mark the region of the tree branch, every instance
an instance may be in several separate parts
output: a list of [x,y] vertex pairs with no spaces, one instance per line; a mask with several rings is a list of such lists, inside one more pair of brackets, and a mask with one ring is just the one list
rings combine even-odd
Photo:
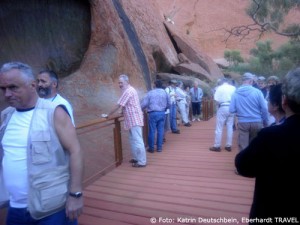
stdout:
[[282,30],[279,30],[277,27],[273,26],[271,22],[265,18],[263,22],[260,22],[258,18],[258,14],[261,7],[262,1],[260,0],[253,0],[254,5],[255,3],[254,9],[252,13],[248,13],[254,23],[252,24],[237,26],[233,27],[230,29],[223,28],[227,34],[226,38],[225,38],[224,42],[227,43],[229,39],[233,37],[235,38],[239,38],[239,42],[245,39],[250,36],[251,33],[256,32],[258,33],[258,39],[259,39],[267,32],[271,31],[279,35],[288,37],[292,38],[296,38],[300,36],[300,29],[296,30],[297,31],[286,32]]

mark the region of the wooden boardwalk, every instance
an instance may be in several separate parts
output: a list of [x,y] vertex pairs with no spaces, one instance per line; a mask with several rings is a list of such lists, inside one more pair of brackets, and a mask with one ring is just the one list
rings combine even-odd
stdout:
[[213,144],[214,137],[215,117],[208,121],[194,122],[192,127],[180,127],[181,134],[167,134],[167,140],[163,147],[163,153],[147,153],[148,166],[144,168],[133,168],[128,162],[129,158],[125,158],[123,164],[100,178],[86,187],[84,191],[85,201],[84,213],[79,220],[79,225],[123,225],[134,224],[138,225],[157,224],[230,224],[245,223],[241,218],[248,218],[254,187],[254,179],[250,179],[239,176],[234,173],[234,158],[237,152],[236,135],[235,131],[233,151],[212,152],[207,149]]

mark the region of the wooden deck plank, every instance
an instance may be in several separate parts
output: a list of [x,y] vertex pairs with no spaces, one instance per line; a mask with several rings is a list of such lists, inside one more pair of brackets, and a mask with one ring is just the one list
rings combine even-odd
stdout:
[[[216,189],[208,187],[200,187],[196,189],[192,186],[180,185],[182,186],[176,185],[169,185],[167,191],[168,189],[168,195],[176,197],[178,196],[183,196],[195,198],[208,199],[218,199],[222,198],[225,201],[236,203],[240,203],[244,201],[248,202],[252,197],[252,192],[245,191],[239,190],[230,190],[232,189],[225,190],[221,188]],[[117,190],[115,191],[122,190],[134,190],[142,188],[147,193],[152,193],[161,194],[161,189],[160,191],[161,184],[152,185],[150,184],[146,186],[141,184],[140,186],[138,182],[130,183],[117,183],[102,181],[100,185],[96,184],[98,190],[104,188],[109,188]],[[92,186],[86,189],[89,190],[94,190]]]
[[[93,195],[96,192],[105,195],[109,195],[113,197],[122,197],[139,199],[165,203],[178,204],[189,206],[193,206],[197,207],[200,205],[204,205],[208,208],[218,209],[219,210],[225,208],[228,210],[230,208],[234,208],[237,203],[235,201],[234,203],[226,201],[218,196],[214,198],[212,196],[208,196],[205,198],[200,195],[196,196],[195,194],[191,195],[181,195],[173,196],[175,195],[170,195],[168,190],[162,191],[161,189],[159,194],[155,193],[147,192],[144,190],[141,192],[137,190],[124,190],[107,188],[101,187],[101,192],[99,192],[99,187],[96,187],[88,189]],[[244,205],[240,202],[241,207],[235,211],[243,212],[248,210],[247,200],[244,200]]]
[[162,217],[167,217],[171,218],[172,217],[174,218],[181,215],[181,214],[164,211],[162,211],[158,209],[153,209],[141,207],[126,205],[122,205],[124,204],[110,202],[88,198],[86,202],[86,204],[87,210],[85,210],[85,214],[92,215],[94,211],[92,210],[93,208],[105,210],[109,211],[114,212],[122,213],[134,216],[139,216],[147,218],[148,222],[153,215],[159,215]]
[[[128,157],[124,160],[123,164],[85,188],[84,192],[85,198],[85,207],[83,216],[79,220],[80,225],[138,224],[142,225],[152,224],[149,218],[155,218],[157,224],[169,222],[173,224],[204,224],[197,219],[206,218],[222,218],[233,219],[232,223],[227,221],[223,224],[234,224],[243,217],[248,217],[252,200],[254,184],[254,179],[248,179],[234,174],[234,158],[237,152],[236,133],[234,135],[234,143],[232,152],[223,151],[219,152],[212,152],[207,149],[213,144],[215,119],[193,123],[192,128],[180,127],[182,134],[167,134],[167,140],[163,147],[163,153],[147,153],[147,168],[132,168],[128,161]],[[227,132],[224,130],[223,137]],[[218,224],[222,224],[219,220]]]

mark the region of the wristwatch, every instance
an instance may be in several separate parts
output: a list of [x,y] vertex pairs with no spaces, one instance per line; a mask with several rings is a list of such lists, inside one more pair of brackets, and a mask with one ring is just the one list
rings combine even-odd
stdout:
[[80,198],[83,194],[82,192],[78,192],[72,193],[74,192],[69,192],[69,195],[72,197],[76,198]]

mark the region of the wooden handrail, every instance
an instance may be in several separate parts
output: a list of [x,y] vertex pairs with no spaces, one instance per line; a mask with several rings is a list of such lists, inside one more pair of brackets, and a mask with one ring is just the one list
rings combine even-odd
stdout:
[[113,168],[120,165],[122,163],[123,159],[122,137],[121,134],[121,123],[123,120],[123,116],[111,116],[113,117],[105,118],[99,118],[91,120],[87,122],[82,123],[76,126],[76,130],[79,135],[94,130],[92,127],[97,125],[96,129],[102,129],[109,126],[113,126],[113,136],[114,154],[115,158],[114,162],[106,166],[102,169],[100,171],[96,171],[93,175],[89,177],[84,180],[84,186],[88,185]]
[[[122,140],[121,123],[124,119],[123,116],[111,116],[113,117],[105,118],[99,118],[91,120],[87,122],[82,123],[76,126],[77,133],[81,134],[80,133],[80,130],[100,124],[102,126],[99,128],[103,128],[109,126],[114,126],[113,131],[114,145],[115,163],[114,161],[115,166],[119,166],[122,163],[123,159],[123,151]],[[144,113],[144,119],[143,136],[145,147],[148,145],[148,118],[146,113]],[[96,174],[100,174],[104,173],[104,171],[100,171]]]
[[113,122],[115,119],[124,118],[121,116],[112,116],[114,117],[104,118],[99,118],[91,120],[87,122],[81,123],[83,124],[76,125],[76,128],[77,130],[80,129],[91,126],[98,124],[100,124],[105,123],[109,121]]

